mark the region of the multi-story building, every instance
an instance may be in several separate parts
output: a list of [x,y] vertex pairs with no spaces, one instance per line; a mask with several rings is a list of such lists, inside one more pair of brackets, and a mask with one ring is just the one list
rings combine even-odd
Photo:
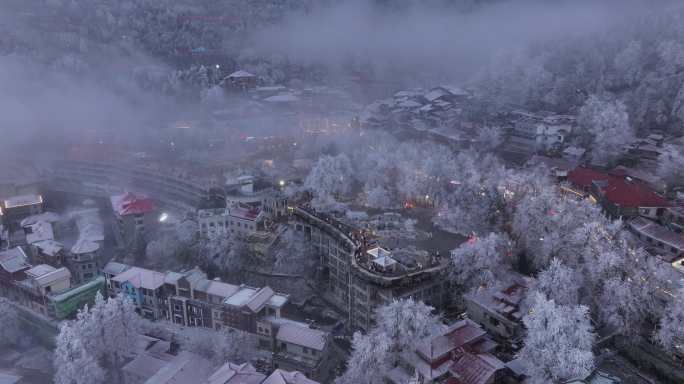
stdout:
[[82,285],[72,286],[71,281],[72,276],[69,270],[63,267],[57,268],[44,264],[33,266],[28,262],[28,257],[21,248],[16,248],[0,253],[0,293],[4,296],[12,299],[26,306],[53,318],[62,319],[72,316],[87,303],[92,303],[97,292],[103,290],[104,279],[94,279]]
[[441,309],[447,304],[448,297],[446,294],[447,280],[444,276],[448,261],[435,255],[418,252],[414,253],[406,252],[394,254],[373,246],[362,232],[327,216],[302,207],[296,207],[292,210],[296,230],[303,235],[306,240],[312,242],[322,271],[327,272],[329,293],[338,306],[348,314],[348,328],[368,330],[373,326],[375,309],[398,299],[411,297]]
[[[265,317],[280,318],[283,314],[283,310],[289,299],[288,296],[277,293],[268,287],[258,288],[232,285],[219,281],[208,279],[206,274],[197,268],[181,272],[170,272],[162,273],[135,267],[130,267],[117,263],[109,263],[105,268],[104,274],[110,291],[110,296],[122,293],[129,296],[138,306],[142,314],[153,319],[165,319],[184,326],[194,326],[218,329],[228,327],[252,333],[257,333],[257,322]],[[122,272],[114,274],[117,270]]]
[[124,244],[129,245],[133,244],[139,239],[144,239],[145,235],[155,227],[159,220],[155,203],[151,198],[143,195],[128,192],[120,195],[111,196],[110,199],[117,225],[120,237]]
[[522,276],[514,274],[509,281],[501,286],[478,290],[464,295],[467,311],[469,318],[479,324],[492,334],[502,339],[515,340],[523,336],[524,327],[522,321],[523,314],[520,307],[521,302],[525,298],[529,284],[528,280]]
[[401,353],[398,365],[387,374],[388,383],[399,384],[412,382],[425,384],[440,383],[479,384],[492,384],[501,382],[506,370],[505,364],[491,353],[497,345],[490,339],[482,328],[468,318],[457,322],[448,327],[443,333],[417,344],[415,350],[408,350]]
[[293,323],[286,323],[279,326],[275,338],[276,345],[273,357],[273,366],[277,369],[281,369],[299,371],[305,374],[309,378],[323,382],[327,382],[331,371],[335,364],[335,360],[330,356],[329,339],[329,335],[325,332],[297,324]]
[[64,245],[58,241],[52,240],[47,240],[41,241],[32,244],[32,248],[33,260],[35,263],[51,265],[55,267],[59,267],[65,265],[65,258]]
[[205,238],[211,238],[217,236],[230,236],[230,222],[227,214],[228,210],[224,208],[216,208],[214,209],[202,209],[197,211],[197,219],[200,235]]
[[43,212],[43,197],[40,195],[29,194],[31,195],[25,195],[15,196],[5,199],[0,206],[0,223],[11,229],[16,226],[24,219],[30,216],[39,214]]
[[85,238],[80,238],[71,249],[66,261],[66,265],[72,272],[72,277],[76,283],[82,283],[90,280],[98,276],[100,255],[100,244]]
[[287,199],[280,187],[260,178],[249,175],[244,175],[228,181],[225,188],[227,208],[243,206],[249,206],[253,208],[259,208],[265,215],[275,218],[287,215]]
[[111,286],[115,294],[123,294],[132,300],[142,317],[153,319],[158,319],[162,318],[164,300],[163,289],[165,277],[163,273],[136,267],[132,267],[115,276],[111,279],[111,283],[106,283],[107,286]]
[[18,247],[0,252],[0,289],[2,289],[3,296],[7,296],[12,290],[14,282],[24,280],[26,277],[26,271],[30,269],[29,258],[22,247]]
[[198,220],[200,233],[203,237],[224,236],[230,236],[234,235],[246,237],[265,230],[265,215],[261,209],[247,205],[242,204],[223,209],[207,209],[198,211]]
[[90,208],[81,210],[72,213],[78,232],[78,238],[65,257],[65,266],[70,269],[75,283],[80,284],[90,280],[98,276],[100,264],[101,250],[104,240],[104,227],[97,208]]
[[55,268],[46,264],[42,264],[33,267],[26,271],[26,279],[21,281],[23,297],[22,304],[44,315],[48,316],[49,304],[49,296],[53,294],[59,294],[71,289],[71,275],[68,269],[63,267],[59,268]]
[[105,279],[106,283],[105,283],[108,295],[114,298],[119,291],[114,289],[113,278],[131,268],[129,266],[123,263],[113,262],[109,261],[102,269],[101,272]]
[[615,218],[622,217],[628,218],[639,216],[655,219],[662,217],[666,209],[671,206],[670,202],[650,188],[646,182],[627,176],[622,172],[606,172],[584,167],[578,167],[568,173],[568,180],[577,193],[586,195],[603,206],[606,213]]
[[663,226],[653,221],[640,217],[638,217],[631,220],[628,225],[632,233],[646,246],[649,251],[658,255],[664,260],[668,262],[672,262],[684,256],[684,235],[674,232]]

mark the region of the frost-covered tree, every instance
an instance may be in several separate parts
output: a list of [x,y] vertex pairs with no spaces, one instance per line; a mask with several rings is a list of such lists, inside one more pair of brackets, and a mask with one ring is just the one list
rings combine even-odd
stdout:
[[624,147],[634,141],[635,137],[635,131],[629,121],[629,117],[625,105],[622,101],[605,96],[591,95],[579,111],[578,122],[584,131],[588,140],[590,140],[593,160],[600,162],[608,162],[614,160],[624,152]]
[[435,309],[412,299],[393,301],[393,302],[377,309],[376,314],[376,320],[377,326],[364,335],[358,332],[354,334],[352,345],[352,353],[347,365],[347,369],[343,375],[336,380],[336,384],[374,384],[380,382],[395,363],[398,355],[403,351],[414,347],[419,342],[441,331],[444,327],[439,317],[431,313]]
[[107,367],[115,382],[121,382],[121,369],[131,352],[142,329],[142,321],[140,317],[135,311],[135,306],[130,299],[121,295],[114,298],[105,299],[98,292],[94,305],[90,308],[86,307],[78,313],[77,317],[66,330],[72,330],[76,336],[70,336],[64,340],[79,337],[79,342],[85,350],[88,356],[93,358],[102,367]]
[[392,344],[392,340],[384,334],[374,334],[364,335],[359,332],[355,332],[353,336],[352,345],[352,352],[347,364],[347,368],[343,375],[342,375],[335,380],[335,384],[373,384],[383,382],[386,374],[390,368],[390,363],[388,357]]
[[65,322],[61,324],[60,331],[56,340],[56,346],[54,354],[54,361],[55,373],[54,380],[55,384],[97,384],[104,383],[106,374],[99,364],[96,357],[87,350],[83,344],[82,340],[83,336],[75,322]]
[[16,308],[6,298],[0,298],[0,347],[17,344],[20,340],[22,336],[18,314]]
[[231,237],[227,237],[222,235],[218,235],[200,239],[193,261],[198,264],[207,268],[215,268],[226,274],[240,275],[250,264],[250,257],[251,253],[245,238],[237,235]]
[[558,305],[552,300],[547,299],[542,293],[535,292],[529,313],[523,319],[527,332],[524,342],[524,346],[519,354],[526,367],[526,372],[534,384],[544,384],[552,382],[557,382],[589,374],[594,368],[595,362],[592,350],[595,338],[590,320],[588,307],[582,306],[566,306]]
[[593,283],[600,288],[593,298],[596,313],[601,321],[614,327],[625,334],[640,334],[644,326],[658,321],[664,313],[665,309],[659,297],[667,296],[667,292],[671,292],[675,289],[672,283],[677,281],[673,270],[642,249],[629,248],[620,251],[622,263],[605,275],[602,281]]
[[351,192],[352,185],[354,181],[352,165],[346,154],[341,154],[336,156],[329,156],[325,155],[319,158],[304,182],[304,186],[314,193],[314,204],[322,206],[334,201],[336,196],[346,195]]
[[539,270],[547,267],[553,257],[559,257],[563,260],[563,254],[574,251],[575,244],[572,240],[571,234],[577,228],[588,222],[599,220],[603,217],[598,207],[585,200],[579,200],[561,195],[553,188],[546,187],[536,193],[531,193],[526,196],[517,204],[512,221],[512,230],[525,252],[528,261],[534,269]]
[[658,163],[657,174],[669,187],[684,185],[684,145],[666,145],[662,153],[658,158]]
[[420,301],[416,301],[411,298],[408,299],[396,300],[391,303],[378,308],[376,312],[376,321],[377,325],[373,332],[379,332],[385,334],[392,340],[393,350],[402,350],[415,345],[418,341],[435,334],[444,328],[439,316],[433,314],[434,308],[427,305]]
[[511,247],[511,242],[507,235],[496,233],[491,233],[482,237],[473,237],[459,246],[459,247],[451,251],[451,279],[460,287],[465,290],[469,290],[484,286],[491,286],[511,265],[510,256],[512,252]]
[[278,273],[312,276],[319,261],[310,242],[303,241],[293,229],[283,233],[273,248],[273,253],[274,259],[273,266],[273,270]]
[[675,297],[669,303],[664,315],[661,319],[659,324],[659,328],[655,335],[655,340],[669,352],[681,351],[684,347],[684,286],[675,293]]
[[563,265],[559,259],[554,258],[546,269],[541,271],[534,282],[531,290],[537,291],[544,294],[545,296],[559,305],[568,305],[573,306],[579,304],[579,289],[581,285],[582,277],[571,268]]
[[467,235],[474,232],[479,233],[488,232],[498,229],[504,215],[504,205],[502,191],[502,185],[508,176],[504,167],[494,158],[488,155],[480,156],[473,152],[465,152],[459,154],[452,163],[460,165],[449,172],[441,180],[442,185],[448,185],[443,193],[440,212],[434,220],[435,224],[446,230]]

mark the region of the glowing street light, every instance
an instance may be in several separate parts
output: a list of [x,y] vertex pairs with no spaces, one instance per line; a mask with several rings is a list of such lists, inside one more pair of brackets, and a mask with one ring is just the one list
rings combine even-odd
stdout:
[[285,180],[280,179],[278,183],[280,187],[284,187],[285,185]]
[[159,222],[163,223],[164,222],[168,219],[169,215],[166,213],[162,213],[159,218]]

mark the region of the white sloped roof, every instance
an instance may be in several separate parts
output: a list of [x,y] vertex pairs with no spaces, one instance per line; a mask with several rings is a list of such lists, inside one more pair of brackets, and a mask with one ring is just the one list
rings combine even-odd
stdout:
[[230,78],[244,78],[255,77],[255,75],[249,72],[243,70],[239,70],[232,73],[227,77]]
[[39,249],[43,254],[50,256],[54,256],[58,254],[64,247],[61,243],[53,240],[45,240],[43,241],[36,242],[32,244]]
[[296,325],[292,324],[282,324],[279,329],[276,338],[277,340],[321,351],[325,348],[327,338],[327,334],[322,331]]
[[10,273],[14,273],[31,267],[28,263],[28,258],[22,248],[18,247],[1,252],[0,253],[0,266],[6,271]]
[[303,373],[296,371],[285,371],[280,369],[276,369],[262,384],[321,384],[318,382],[310,379],[306,377]]
[[[35,281],[41,286],[48,286],[53,283],[57,281],[66,279],[67,280],[71,278],[71,272],[66,268],[63,267],[45,274],[39,277],[35,278]],[[53,293],[58,293],[57,291]]]

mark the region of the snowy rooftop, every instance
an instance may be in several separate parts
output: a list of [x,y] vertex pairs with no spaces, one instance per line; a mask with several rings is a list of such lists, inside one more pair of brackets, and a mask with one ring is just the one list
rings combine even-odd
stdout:
[[276,369],[262,384],[319,384],[319,383],[308,378],[303,373],[296,371],[285,371],[280,369]]
[[100,248],[100,244],[85,238],[80,238],[74,245],[71,249],[71,254],[86,254],[98,251]]
[[292,324],[282,324],[279,329],[276,338],[279,341],[297,345],[321,351],[324,349],[327,341],[327,334],[321,330],[317,330]]
[[669,230],[669,229],[654,222],[641,217],[637,217],[630,222],[629,226],[634,230],[658,241],[665,243],[668,245],[675,247],[680,250],[684,250],[684,236]]
[[52,212],[46,212],[39,214],[30,216],[22,220],[20,224],[23,227],[29,226],[35,224],[39,222],[45,222],[52,223],[60,221],[60,215],[56,213]]
[[35,266],[28,270],[26,272],[27,275],[33,278],[39,277],[54,271],[57,269],[47,264],[41,264],[36,266]]
[[258,373],[254,367],[248,363],[240,364],[236,364],[229,362],[227,362],[211,375],[207,381],[207,384],[261,384],[265,377],[265,375]]
[[146,382],[150,378],[160,371],[169,362],[146,353],[142,353],[123,367],[122,370],[126,373],[142,380],[142,382]]
[[390,252],[380,247],[376,247],[369,250],[367,252],[372,258],[371,262],[378,266],[383,268],[387,268],[397,264],[397,261],[392,258]]
[[205,279],[205,280],[200,282],[195,290],[200,291],[206,292],[206,293],[224,298],[228,298],[235,293],[240,289],[238,286],[218,281],[209,280]]
[[[51,284],[60,280],[66,280],[68,281],[71,277],[71,273],[66,267],[61,267],[61,268],[53,270],[36,277],[35,278],[36,283],[41,286],[47,286]],[[58,293],[57,291],[52,293]]]
[[198,355],[189,352],[183,351],[146,381],[145,384],[192,384],[203,383],[208,378],[212,371],[212,364],[206,359]]
[[103,267],[102,272],[106,274],[115,276],[122,273],[131,267],[127,265],[122,263],[114,262],[110,261]]
[[250,78],[255,77],[257,76],[249,72],[242,70],[238,70],[228,75],[228,78]]
[[0,252],[0,265],[3,269],[9,273],[13,273],[30,268],[32,266],[28,262],[28,258],[26,254],[21,247],[17,247],[4,251]]
[[279,308],[283,306],[287,303],[288,299],[288,296],[286,296],[279,294],[275,294],[268,300],[267,305],[271,307]]
[[48,256],[56,256],[59,252],[63,250],[64,246],[59,242],[52,240],[46,240],[42,241],[36,242],[32,244],[39,249],[42,253]]
[[33,244],[39,242],[50,240],[54,240],[54,234],[52,224],[44,221],[40,221],[33,224],[24,227],[25,232],[27,232],[26,236],[26,240],[28,244]]
[[257,221],[262,218],[262,211],[255,208],[251,208],[237,207],[229,209],[229,215],[240,219],[253,221]]
[[120,283],[128,282],[136,288],[142,288],[154,290],[158,288],[164,284],[165,275],[162,273],[138,267],[133,267],[114,277],[113,280]]
[[251,311],[255,313],[259,312],[270,299],[274,295],[274,291],[269,287],[263,287],[245,304]]
[[30,195],[23,195],[11,197],[5,200],[4,204],[7,209],[20,207],[25,206],[41,204],[44,202],[42,196],[38,195],[28,194]]
[[291,103],[300,101],[300,98],[293,94],[278,94],[280,95],[276,95],[268,97],[264,99],[265,102],[274,103]]
[[254,288],[245,287],[241,287],[239,291],[225,300],[224,304],[233,306],[240,307],[246,304],[258,290]]
[[121,195],[110,196],[110,199],[112,207],[116,213],[120,216],[134,215],[150,213],[156,209],[154,201],[150,198],[144,195],[139,194],[135,194],[131,192],[127,192]]

